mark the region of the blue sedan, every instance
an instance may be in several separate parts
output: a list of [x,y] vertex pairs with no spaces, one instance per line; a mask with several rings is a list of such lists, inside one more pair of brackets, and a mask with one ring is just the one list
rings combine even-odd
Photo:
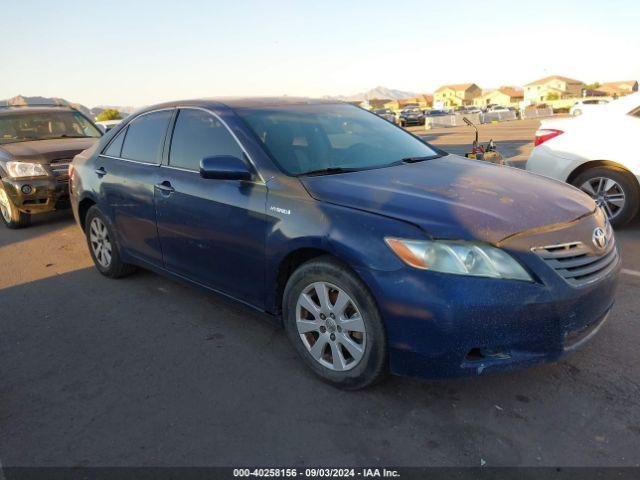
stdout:
[[569,186],[525,172],[450,155],[373,114],[349,104],[307,99],[254,98],[250,99],[195,100],[160,104],[134,113],[72,162],[70,190],[74,214],[85,235],[97,270],[107,277],[120,278],[141,267],[229,297],[280,320],[300,358],[323,379],[341,388],[359,389],[379,380],[388,372],[423,377],[450,377],[497,372],[556,359],[584,344],[602,327],[612,307],[620,263],[614,236],[605,216],[590,197]]

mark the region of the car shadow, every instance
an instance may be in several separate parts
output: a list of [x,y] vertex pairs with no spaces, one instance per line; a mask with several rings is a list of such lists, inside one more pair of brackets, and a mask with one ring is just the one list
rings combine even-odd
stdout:
[[[365,391],[345,392],[323,383],[301,363],[281,328],[263,320],[264,315],[217,295],[206,293],[144,271],[116,281],[100,276],[94,268],[83,269],[0,290],[2,298],[0,412],[0,448],[3,465],[228,465],[243,464],[276,465],[478,465],[485,460],[491,465],[531,465],[613,461],[621,456],[634,461],[633,444],[640,430],[627,415],[634,402],[623,372],[611,371],[598,355],[627,335],[624,324],[607,328],[590,345],[567,360],[514,373],[465,379],[430,381],[393,377]],[[579,440],[575,447],[557,448]],[[606,443],[594,439],[604,435]]]
[[66,209],[39,215],[33,215],[29,226],[24,228],[13,230],[0,225],[0,247],[32,239],[42,235],[51,233],[65,228],[72,224],[74,220],[70,209]]

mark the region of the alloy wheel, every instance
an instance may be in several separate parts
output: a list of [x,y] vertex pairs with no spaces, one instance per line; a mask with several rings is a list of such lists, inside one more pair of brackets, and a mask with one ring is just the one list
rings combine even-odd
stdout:
[[580,189],[592,197],[596,202],[596,204],[604,210],[611,221],[614,218],[624,209],[626,198],[625,193],[620,184],[612,179],[604,177],[595,177],[588,180],[581,185]]
[[313,358],[324,367],[336,371],[347,371],[358,365],[364,356],[367,340],[365,323],[356,304],[346,292],[335,285],[325,282],[315,282],[304,289],[298,299],[296,307],[296,324],[298,332],[303,343]]
[[96,217],[92,219],[90,226],[90,230],[89,234],[91,246],[94,256],[100,265],[104,268],[109,268],[112,258],[112,247],[106,226],[100,218]]
[[10,201],[4,189],[0,187],[0,214],[7,223],[11,222],[11,214],[10,207],[9,203]]

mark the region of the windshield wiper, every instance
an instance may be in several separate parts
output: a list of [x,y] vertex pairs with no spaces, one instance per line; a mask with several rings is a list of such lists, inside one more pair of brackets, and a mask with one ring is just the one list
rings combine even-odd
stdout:
[[401,159],[398,163],[415,163],[419,162],[434,159],[439,157],[437,156],[432,156],[434,155],[430,156],[414,157],[409,157]]
[[312,176],[327,175],[343,173],[352,172],[361,170],[357,168],[337,167],[328,167],[326,168],[320,169],[302,173],[298,176]]

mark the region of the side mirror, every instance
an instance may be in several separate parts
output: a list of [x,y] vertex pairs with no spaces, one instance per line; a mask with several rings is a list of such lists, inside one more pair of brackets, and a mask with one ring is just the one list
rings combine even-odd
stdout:
[[246,162],[235,156],[223,155],[202,158],[200,165],[200,174],[202,178],[209,179],[238,180],[252,180],[252,172]]

